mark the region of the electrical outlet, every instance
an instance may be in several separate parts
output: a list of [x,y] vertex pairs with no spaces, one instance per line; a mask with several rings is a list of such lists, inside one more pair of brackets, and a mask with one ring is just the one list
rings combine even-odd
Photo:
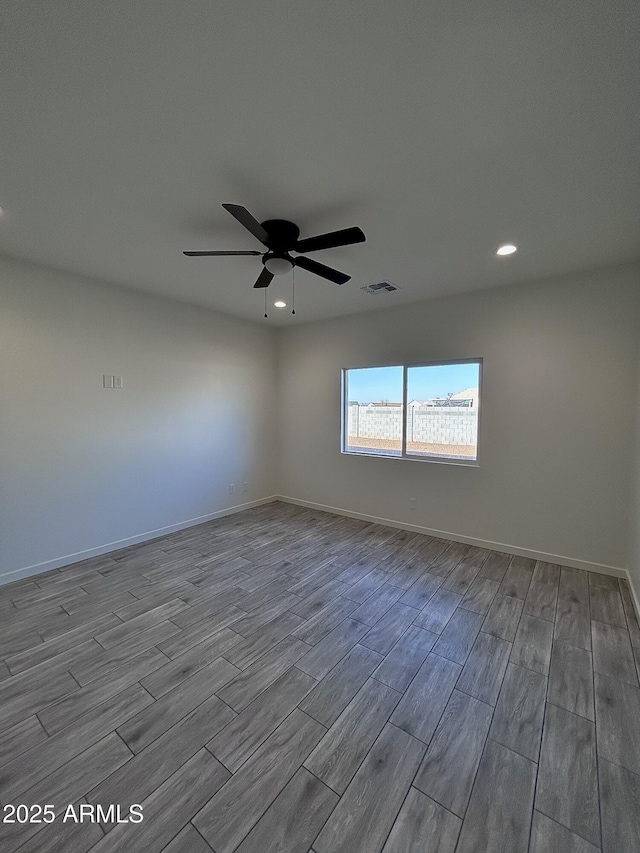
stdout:
[[409,501],[409,509],[411,510],[415,510],[416,508],[416,500],[415,498],[411,498]]
[[113,388],[116,389],[122,389],[123,387],[123,377],[121,376],[115,376],[114,374],[113,379]]
[[229,494],[234,494],[235,492],[235,484],[231,483],[229,485]]
[[243,491],[244,493],[248,492],[249,488],[249,483],[245,481],[243,484]]
[[103,388],[112,388],[114,387],[113,382],[114,378],[113,375],[103,375]]

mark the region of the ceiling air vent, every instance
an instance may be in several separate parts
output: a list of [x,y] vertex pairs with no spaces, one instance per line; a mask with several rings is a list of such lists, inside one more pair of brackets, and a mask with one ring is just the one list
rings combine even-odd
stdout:
[[365,292],[373,295],[386,292],[392,292],[398,290],[398,286],[388,281],[383,281],[379,282],[359,288]]

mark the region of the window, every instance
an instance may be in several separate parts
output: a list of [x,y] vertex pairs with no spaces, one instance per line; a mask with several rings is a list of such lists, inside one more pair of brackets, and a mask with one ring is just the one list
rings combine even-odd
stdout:
[[343,399],[342,452],[369,455],[475,463],[478,457],[478,424],[481,380],[481,359],[467,361],[348,369],[343,370]]
[[402,431],[404,370],[403,366],[390,366],[347,370],[344,371],[344,382],[346,394],[347,408],[343,448],[344,452],[350,452],[390,456],[402,456]]

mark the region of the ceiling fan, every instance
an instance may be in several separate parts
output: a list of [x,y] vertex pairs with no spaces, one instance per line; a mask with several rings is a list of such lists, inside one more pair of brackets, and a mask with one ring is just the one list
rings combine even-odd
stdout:
[[263,269],[253,288],[265,288],[269,286],[274,276],[288,273],[294,266],[299,267],[335,283],[341,285],[350,280],[349,276],[314,260],[304,257],[292,257],[290,252],[304,253],[348,245],[365,241],[366,237],[360,228],[354,227],[299,240],[299,228],[293,223],[286,220],[274,219],[259,223],[245,207],[232,204],[221,205],[265,246],[268,251],[184,251],[185,256],[223,256],[246,255],[262,256]]

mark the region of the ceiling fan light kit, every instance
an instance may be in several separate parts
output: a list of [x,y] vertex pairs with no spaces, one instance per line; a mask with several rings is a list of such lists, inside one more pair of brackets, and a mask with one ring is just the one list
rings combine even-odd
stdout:
[[269,254],[263,258],[263,263],[265,268],[274,275],[283,275],[289,273],[292,269],[294,265],[293,259],[286,256],[279,256],[275,254]]
[[262,256],[263,268],[253,288],[265,288],[269,286],[274,276],[286,274],[296,267],[300,268],[340,285],[350,280],[350,276],[309,258],[302,256],[292,256],[290,252],[303,253],[312,252],[366,241],[366,237],[360,228],[354,227],[299,240],[299,228],[293,223],[286,220],[275,219],[258,222],[247,209],[239,205],[223,204],[222,206],[255,237],[266,247],[267,251],[263,252],[255,251],[185,251],[184,254],[190,257],[244,255]]

